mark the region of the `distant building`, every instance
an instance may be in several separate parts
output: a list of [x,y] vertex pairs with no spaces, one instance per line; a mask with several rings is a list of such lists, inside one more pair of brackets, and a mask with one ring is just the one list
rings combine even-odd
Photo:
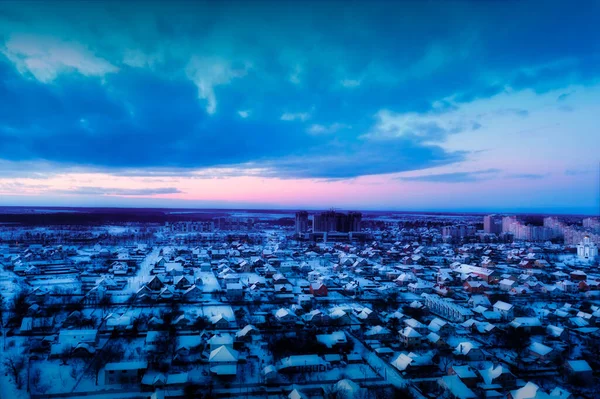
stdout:
[[443,237],[459,238],[460,239],[471,236],[474,236],[476,231],[475,226],[463,224],[451,226],[444,226],[442,229],[442,233]]
[[214,226],[220,230],[225,231],[249,231],[253,229],[254,225],[254,218],[234,217],[221,217],[214,220]]
[[[556,237],[558,234],[555,233],[556,226],[554,226],[554,221],[544,220],[544,226],[539,226],[524,224],[514,216],[507,216],[502,218],[502,233],[507,234],[512,234],[515,240],[532,241],[546,241]],[[553,228],[548,226],[553,225]]]
[[580,227],[572,225],[574,226],[569,226],[564,229],[564,245],[576,245],[585,240],[586,236],[590,242],[600,245],[600,233],[595,233],[589,230],[583,229]]
[[502,232],[505,233],[510,233],[515,234],[515,230],[517,226],[519,223],[516,217],[514,216],[506,216],[502,218]]
[[544,227],[551,229],[554,236],[557,237],[563,237],[564,235],[564,231],[566,226],[564,222],[560,221],[557,217],[547,217],[545,218],[544,219]]
[[313,220],[313,232],[341,232],[345,233],[352,232],[357,232],[361,230],[361,226],[362,214],[359,212],[350,212],[346,214],[332,210],[314,215]]
[[498,215],[493,214],[484,216],[484,231],[487,233],[500,235],[503,231],[503,222],[502,217]]
[[214,222],[210,221],[183,221],[179,222],[167,223],[164,226],[172,232],[179,233],[209,232],[212,232],[214,229]]
[[590,217],[588,218],[584,218],[582,222],[584,228],[589,229],[595,231],[600,231],[600,218],[594,218]]
[[590,241],[590,237],[586,236],[584,238],[577,247],[577,254],[579,259],[586,260],[594,260],[598,255],[598,248],[596,244]]
[[308,232],[309,222],[308,212],[304,211],[300,211],[296,213],[295,218],[295,233],[298,234],[302,234]]

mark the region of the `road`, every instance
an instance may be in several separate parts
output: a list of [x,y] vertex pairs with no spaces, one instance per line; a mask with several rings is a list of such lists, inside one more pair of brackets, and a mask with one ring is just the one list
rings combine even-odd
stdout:
[[160,248],[156,247],[149,253],[141,263],[135,275],[129,278],[127,290],[131,293],[135,293],[142,286],[145,277],[151,275],[151,271],[156,263],[160,258]]

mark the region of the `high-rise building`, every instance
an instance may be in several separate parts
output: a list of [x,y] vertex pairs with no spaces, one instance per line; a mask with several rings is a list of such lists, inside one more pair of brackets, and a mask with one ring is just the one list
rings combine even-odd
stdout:
[[488,215],[484,216],[484,230],[486,233],[493,234],[498,234],[502,233],[502,217],[498,215],[492,214],[493,215]]
[[589,218],[584,218],[582,222],[584,228],[589,229],[595,231],[600,231],[600,218],[587,217]]
[[302,234],[308,232],[309,222],[308,212],[304,211],[300,211],[296,213],[295,218],[295,233],[298,234]]
[[518,222],[516,217],[514,216],[506,216],[502,218],[502,232],[505,233],[509,233],[516,234],[516,230],[518,229]]
[[545,217],[544,220],[544,227],[548,228],[552,230],[553,237],[563,237],[564,235],[564,231],[566,226],[564,222],[560,221],[557,217]]
[[463,224],[457,224],[459,225],[447,226],[442,227],[442,233],[443,237],[459,238],[463,238],[471,236],[474,236],[476,231],[475,226]]
[[349,212],[348,214],[332,211],[323,212],[319,214],[315,214],[313,217],[313,232],[357,232],[361,230],[361,226],[362,214],[359,212]]

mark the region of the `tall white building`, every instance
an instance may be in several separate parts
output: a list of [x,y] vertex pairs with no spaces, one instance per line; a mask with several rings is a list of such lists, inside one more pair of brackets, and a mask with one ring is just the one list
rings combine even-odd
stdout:
[[577,245],[577,254],[579,259],[586,260],[594,260],[598,255],[598,248],[596,244],[592,242],[588,236],[585,236],[582,242]]

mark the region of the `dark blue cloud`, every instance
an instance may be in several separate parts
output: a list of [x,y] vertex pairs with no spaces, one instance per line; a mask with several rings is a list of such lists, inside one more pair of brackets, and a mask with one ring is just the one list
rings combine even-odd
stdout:
[[[419,131],[379,140],[366,139],[377,125],[377,113],[384,109],[397,113],[440,114],[459,109],[463,104],[514,90],[530,89],[540,93],[574,84],[590,84],[598,81],[599,33],[595,26],[600,15],[597,2],[585,2],[577,7],[552,2],[541,7],[532,3],[477,2],[440,5],[434,9],[421,3],[359,2],[346,5],[335,2],[229,3],[101,3],[2,3],[0,12],[0,159],[15,161],[45,161],[66,166],[83,166],[127,174],[134,170],[180,170],[218,166],[264,168],[263,174],[285,177],[340,178],[423,169],[465,160],[467,152],[444,150],[441,145],[448,136],[467,127],[444,128],[428,120],[411,127]],[[321,129],[324,134],[310,134],[311,125],[346,127],[342,129]],[[481,177],[476,174],[445,176],[449,181]],[[527,117],[528,111],[517,107],[504,111]],[[297,120],[281,120],[284,113],[306,115]],[[482,128],[479,122],[470,122],[471,130]]]

